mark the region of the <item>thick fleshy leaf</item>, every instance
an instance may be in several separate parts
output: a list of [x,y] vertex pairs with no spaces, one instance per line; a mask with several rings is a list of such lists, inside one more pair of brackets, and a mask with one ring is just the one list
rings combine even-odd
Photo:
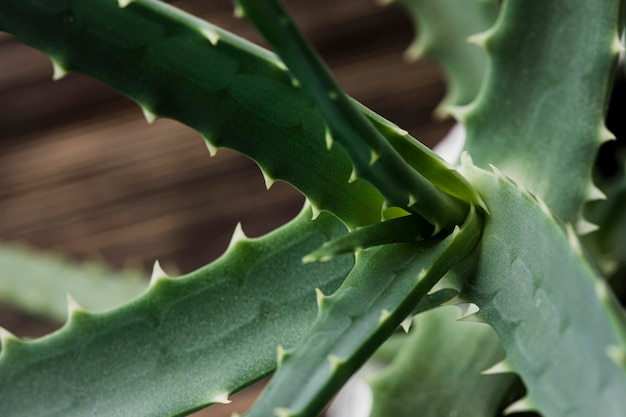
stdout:
[[276,345],[293,347],[308,330],[316,317],[315,287],[331,292],[336,289],[351,269],[354,260],[349,256],[339,257],[328,263],[302,264],[300,259],[324,241],[345,231],[343,225],[330,215],[324,214],[314,221],[310,220],[310,210],[306,210],[293,222],[262,238],[235,240],[225,254],[212,264],[188,275],[174,279],[156,273],[148,290],[138,298],[120,308],[104,313],[91,313],[71,304],[69,320],[59,331],[37,340],[21,340],[0,330],[0,416],[54,417],[115,416],[168,416],[181,415],[212,403],[226,400],[227,395],[267,375],[276,365]]
[[443,240],[424,241],[420,243],[392,244],[363,251],[358,257],[354,268],[338,290],[328,297],[318,292],[319,313],[316,321],[309,332],[293,351],[280,350],[278,371],[247,417],[265,417],[275,415],[282,417],[315,417],[343,384],[392,333],[439,280],[445,274],[472,251],[479,239],[482,222],[473,209],[464,224]]
[[620,417],[626,414],[626,324],[624,313],[606,283],[588,262],[571,226],[566,227],[549,211],[546,204],[499,173],[492,174],[472,166],[466,166],[465,173],[481,193],[492,213],[486,222],[474,278],[467,281],[461,296],[479,306],[477,317],[492,325],[508,354],[502,365],[519,373],[528,390],[527,397],[511,409],[520,411],[526,409],[538,410],[544,417],[587,417],[593,415],[608,417]]

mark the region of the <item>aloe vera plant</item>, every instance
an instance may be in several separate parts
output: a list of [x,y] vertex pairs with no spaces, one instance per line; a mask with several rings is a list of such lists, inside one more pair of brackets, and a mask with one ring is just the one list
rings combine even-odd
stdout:
[[[60,330],[36,340],[22,340],[0,329],[0,416],[179,416],[228,399],[231,394],[274,372],[268,386],[246,416],[318,416],[342,386],[388,338],[401,340],[399,350],[387,368],[371,382],[374,398],[371,416],[499,416],[503,413],[534,412],[546,417],[619,417],[626,414],[626,325],[623,309],[599,267],[612,252],[589,256],[579,237],[592,229],[583,206],[601,195],[592,182],[592,167],[600,145],[612,137],[603,123],[618,57],[625,6],[621,0],[560,1],[520,0],[401,0],[420,28],[420,38],[407,55],[426,54],[438,60],[448,75],[450,91],[437,113],[454,115],[466,128],[465,150],[457,165],[451,166],[402,130],[345,95],[278,0],[237,0],[235,14],[252,22],[275,52],[270,52],[157,0],[4,0],[0,5],[0,29],[51,56],[56,79],[73,70],[95,77],[138,102],[149,121],[169,116],[200,132],[211,154],[227,146],[256,160],[269,187],[277,179],[290,183],[308,199],[299,217],[263,237],[250,239],[238,227],[224,256],[205,267],[181,277],[168,277],[156,264],[148,289],[119,308],[95,313],[68,298],[68,320]],[[443,304],[470,307],[459,323]],[[610,229],[616,220],[607,216],[595,221]],[[619,209],[619,200],[609,193],[606,204]],[[399,326],[409,330],[408,336],[397,335]]]

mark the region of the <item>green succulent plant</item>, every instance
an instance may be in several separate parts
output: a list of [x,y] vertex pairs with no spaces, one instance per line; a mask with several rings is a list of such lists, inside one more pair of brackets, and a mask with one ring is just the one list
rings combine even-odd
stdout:
[[[585,204],[602,196],[591,180],[598,147],[612,137],[604,122],[623,34],[624,2],[619,0],[504,0],[401,0],[421,30],[408,55],[414,58],[424,53],[440,62],[448,77],[449,91],[437,114],[455,116],[467,131],[463,155],[455,166],[447,163],[400,128],[352,100],[340,88],[278,0],[238,0],[234,12],[251,22],[276,52],[270,52],[157,0],[3,0],[0,4],[0,29],[46,53],[53,62],[55,79],[73,70],[97,78],[138,102],[149,121],[169,116],[201,132],[212,155],[224,146],[246,154],[259,165],[269,188],[275,180],[289,182],[308,199],[305,208],[294,220],[263,237],[249,239],[237,228],[227,251],[217,261],[182,277],[169,277],[156,265],[150,284],[141,295],[112,310],[93,312],[68,299],[68,320],[60,330],[36,340],[22,340],[0,329],[0,416],[179,416],[227,399],[233,393],[274,372],[268,386],[246,417],[312,417],[320,414],[343,384],[390,338],[400,343],[390,364],[371,381],[374,399],[371,416],[499,416],[503,413],[534,412],[546,417],[626,416],[626,320],[604,264],[622,264],[618,252],[598,249],[594,242],[614,241],[619,218],[620,192],[610,192],[597,216],[596,239],[578,239],[593,228],[584,213]],[[470,306],[470,312],[459,321],[446,305]],[[404,337],[397,332],[415,320],[419,325]],[[103,283],[93,279],[95,294]]]

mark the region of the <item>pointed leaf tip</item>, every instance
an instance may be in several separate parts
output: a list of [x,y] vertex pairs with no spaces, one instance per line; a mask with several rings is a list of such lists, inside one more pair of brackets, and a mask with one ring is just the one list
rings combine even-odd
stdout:
[[128,6],[129,4],[133,2],[133,0],[118,0],[118,5],[120,8],[124,8]]

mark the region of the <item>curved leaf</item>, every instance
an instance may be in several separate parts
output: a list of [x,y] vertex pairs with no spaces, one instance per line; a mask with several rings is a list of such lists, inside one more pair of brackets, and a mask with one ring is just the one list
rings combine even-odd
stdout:
[[277,344],[292,347],[307,331],[316,316],[315,287],[330,291],[336,289],[354,264],[351,257],[340,257],[328,263],[302,265],[300,258],[325,241],[344,232],[344,226],[330,215],[322,215],[315,221],[310,220],[311,212],[307,210],[291,223],[261,238],[235,241],[224,255],[209,266],[179,278],[154,277],[148,290],[138,298],[122,307],[105,313],[91,313],[71,305],[69,320],[59,331],[37,340],[21,340],[0,330],[0,415],[13,417],[130,416],[167,416],[182,415],[213,402],[225,401],[228,395],[268,374],[275,366]]
[[477,317],[485,321],[495,329],[508,355],[501,367],[517,372],[527,386],[528,396],[510,410],[535,409],[545,417],[586,417],[590,416],[619,417],[626,414],[626,325],[624,313],[605,282],[588,263],[571,226],[566,229],[547,208],[546,204],[512,182],[497,171],[494,175],[468,165],[465,173],[485,199],[491,213],[485,225],[474,278],[467,281],[461,295],[480,307]]
[[341,286],[334,294],[327,296],[318,293],[319,314],[312,328],[293,351],[279,351],[279,362],[278,369],[268,386],[246,417],[265,417],[274,415],[281,417],[315,417],[343,384],[392,333],[439,280],[447,272],[473,250],[480,237],[481,222],[473,208],[465,223],[445,239],[408,244],[391,244],[363,251],[358,257],[354,268]]

